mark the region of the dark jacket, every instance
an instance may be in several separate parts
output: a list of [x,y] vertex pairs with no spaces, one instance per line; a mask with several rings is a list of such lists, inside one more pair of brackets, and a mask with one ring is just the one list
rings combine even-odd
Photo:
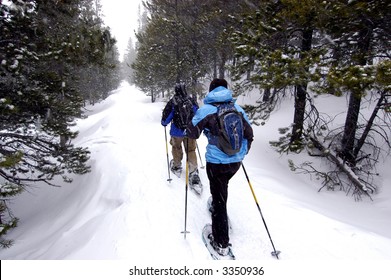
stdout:
[[170,99],[163,110],[161,121],[162,126],[167,126],[170,122],[171,124],[170,131],[170,135],[172,136],[179,137],[185,137],[184,133],[186,131],[179,128],[174,124],[173,120],[175,112],[175,108],[174,103],[175,98],[190,98],[193,104],[193,109],[194,113],[197,111],[198,107],[197,103],[191,98],[181,91],[176,91],[174,97]]

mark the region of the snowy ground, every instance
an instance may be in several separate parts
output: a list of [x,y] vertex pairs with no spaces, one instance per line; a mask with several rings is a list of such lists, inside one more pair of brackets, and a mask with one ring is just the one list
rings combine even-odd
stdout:
[[[76,177],[72,184],[64,184],[60,189],[42,185],[31,189],[15,200],[13,206],[14,214],[21,219],[18,228],[8,234],[8,238],[14,239],[15,243],[11,248],[0,250],[0,259],[5,260],[123,260],[141,263],[175,262],[195,263],[209,261],[210,257],[201,240],[201,231],[204,224],[211,221],[205,205],[209,196],[208,182],[205,169],[200,169],[200,175],[205,187],[201,197],[188,192],[187,229],[190,233],[184,239],[183,233],[185,222],[185,181],[176,177],[169,184],[168,178],[164,129],[159,123],[164,102],[150,103],[150,98],[125,82],[104,101],[89,109],[88,118],[79,120],[77,128],[80,132],[75,144],[90,147],[92,172],[84,176]],[[391,264],[391,174],[385,170],[390,162],[389,158],[382,168],[383,187],[372,201],[365,199],[359,202],[341,192],[316,191],[320,187],[305,175],[297,175],[289,170],[286,156],[281,156],[270,147],[268,141],[278,139],[278,127],[288,126],[293,116],[289,104],[284,104],[265,126],[254,128],[255,138],[251,151],[244,162],[276,249],[282,251],[280,257],[281,261],[316,263],[343,261],[348,262],[355,272],[363,271],[362,263],[369,264],[377,270]],[[230,182],[228,209],[232,225],[231,242],[238,261],[248,261],[252,264],[278,262],[271,255],[272,248],[243,171],[241,169]],[[317,99],[326,107],[345,106],[340,98],[337,102],[330,97]],[[198,142],[202,156],[205,150],[206,139],[202,136]],[[246,102],[249,97],[240,97],[239,102]],[[324,275],[320,270],[318,276]]]

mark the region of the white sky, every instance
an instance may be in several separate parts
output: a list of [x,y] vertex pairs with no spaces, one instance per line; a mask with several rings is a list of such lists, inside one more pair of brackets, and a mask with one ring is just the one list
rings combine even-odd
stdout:
[[110,26],[111,31],[113,36],[117,39],[117,44],[120,54],[120,60],[122,60],[124,53],[128,43],[129,39],[132,35],[133,41],[135,40],[134,31],[138,29],[138,9],[139,5],[142,7],[142,0],[101,0],[104,16],[103,18],[106,25]]

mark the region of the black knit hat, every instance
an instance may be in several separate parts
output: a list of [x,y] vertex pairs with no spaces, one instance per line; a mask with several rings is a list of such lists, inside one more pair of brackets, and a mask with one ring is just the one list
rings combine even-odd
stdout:
[[209,88],[209,92],[220,86],[222,86],[226,88],[228,88],[228,85],[226,80],[224,79],[219,79],[217,78],[213,80],[210,84]]
[[187,94],[186,87],[184,83],[182,82],[175,84],[175,95],[184,96],[188,95]]

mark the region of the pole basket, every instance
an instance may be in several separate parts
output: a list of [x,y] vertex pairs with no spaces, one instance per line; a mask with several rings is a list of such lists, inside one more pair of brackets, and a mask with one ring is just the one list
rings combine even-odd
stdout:
[[282,252],[278,250],[275,251],[273,251],[272,250],[271,255],[277,258],[278,260],[279,258],[279,254]]

